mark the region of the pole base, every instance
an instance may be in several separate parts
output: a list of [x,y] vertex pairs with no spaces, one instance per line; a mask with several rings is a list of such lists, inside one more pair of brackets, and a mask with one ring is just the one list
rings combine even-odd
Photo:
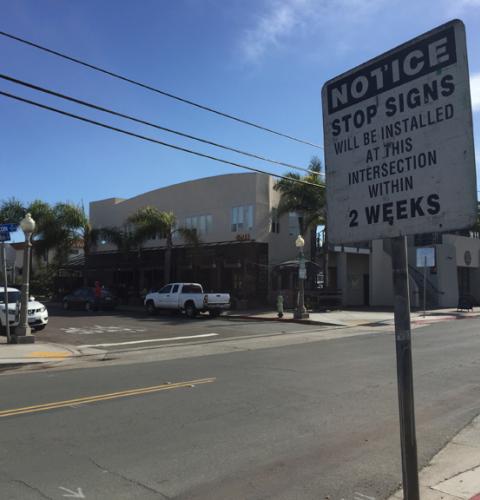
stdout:
[[297,311],[297,309],[294,313],[293,318],[296,319],[308,319],[309,317],[309,313],[307,312]]
[[11,338],[11,343],[14,344],[30,344],[35,343],[35,337],[34,335],[24,336],[20,336],[12,335]]
[[31,334],[31,329],[29,326],[25,327],[20,326],[16,326],[13,331],[11,335],[12,343],[19,344],[26,344],[35,343],[35,336]]

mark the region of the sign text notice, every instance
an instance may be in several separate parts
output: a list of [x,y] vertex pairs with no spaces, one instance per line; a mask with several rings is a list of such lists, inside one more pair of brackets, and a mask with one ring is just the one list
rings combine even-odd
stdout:
[[471,226],[475,222],[477,207],[475,166],[469,83],[464,24],[459,21],[452,21],[356,68],[327,82],[322,88],[329,234],[331,243],[342,244],[412,234],[460,229]]

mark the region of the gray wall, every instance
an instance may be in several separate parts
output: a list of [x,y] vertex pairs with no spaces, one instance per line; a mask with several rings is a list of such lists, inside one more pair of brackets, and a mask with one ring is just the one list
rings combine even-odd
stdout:
[[371,275],[370,282],[370,304],[373,306],[391,306],[393,303],[393,287],[392,270],[391,257],[383,249],[383,240],[372,240],[370,259],[370,271]]

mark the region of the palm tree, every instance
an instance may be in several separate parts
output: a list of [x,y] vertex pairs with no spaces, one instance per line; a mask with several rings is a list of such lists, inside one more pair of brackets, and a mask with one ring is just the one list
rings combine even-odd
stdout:
[[[325,241],[327,236],[326,219],[326,208],[325,183],[321,179],[322,169],[322,165],[320,161],[317,157],[313,157],[310,162],[308,168],[311,171],[305,176],[290,172],[284,175],[288,179],[281,179],[274,185],[274,189],[280,192],[281,196],[277,210],[279,215],[294,212],[298,214],[298,219],[299,233],[303,236],[310,229],[312,241],[316,241],[316,232],[317,226],[323,224],[325,228],[324,251],[324,286],[328,286],[328,247]],[[296,182],[301,180],[317,186],[306,185]],[[312,255],[313,261],[316,255]]]
[[92,247],[96,244],[100,235],[100,231],[92,227],[86,214],[83,205],[76,205],[72,203],[57,203],[54,208],[57,219],[61,226],[63,231],[62,238],[63,242],[62,247],[63,253],[62,258],[67,258],[72,247],[76,245],[82,245],[84,255],[83,276],[84,286],[87,286],[87,272],[88,258],[91,252]]
[[16,198],[13,197],[0,203],[0,223],[19,223],[26,213],[26,209],[24,205]]
[[133,251],[138,245],[137,239],[134,234],[127,232],[124,228],[112,227],[103,227],[95,230],[98,235],[98,238],[103,240],[108,243],[114,245],[124,258],[127,258],[129,253]]
[[157,236],[164,237],[166,241],[165,257],[164,264],[164,282],[169,284],[171,276],[171,265],[173,242],[173,238],[176,233],[180,234],[190,244],[198,245],[199,239],[195,229],[181,227],[177,227],[177,220],[175,215],[171,212],[167,212],[161,211],[154,207],[146,206],[138,210],[128,218],[128,222],[136,225],[135,234],[138,239],[147,240]]

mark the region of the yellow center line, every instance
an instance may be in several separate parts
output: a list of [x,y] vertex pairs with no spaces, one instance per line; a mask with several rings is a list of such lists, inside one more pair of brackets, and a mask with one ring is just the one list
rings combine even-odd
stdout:
[[69,406],[77,404],[85,404],[119,398],[156,392],[186,387],[214,382],[217,379],[213,377],[211,378],[197,379],[188,381],[147,387],[122,391],[79,398],[25,407],[0,411],[0,418],[55,409]]

